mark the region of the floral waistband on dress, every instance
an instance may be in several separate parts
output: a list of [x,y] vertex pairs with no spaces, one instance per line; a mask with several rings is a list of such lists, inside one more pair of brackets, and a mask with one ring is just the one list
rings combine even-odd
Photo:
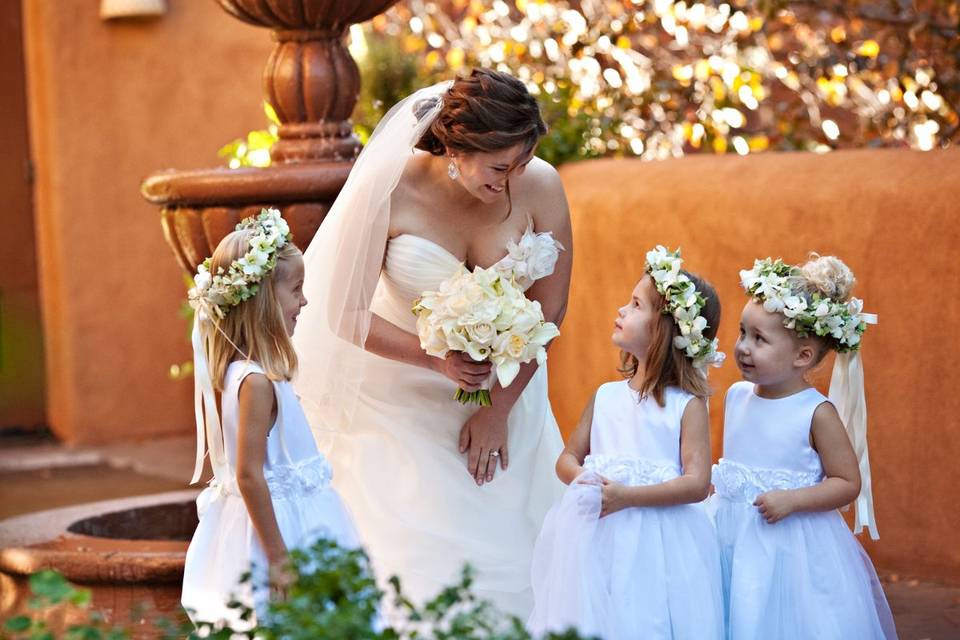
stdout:
[[286,499],[325,490],[330,487],[333,477],[333,470],[328,460],[321,454],[292,464],[278,465],[264,471],[264,476],[269,488],[273,500]]
[[658,484],[679,477],[681,473],[680,465],[631,456],[587,455],[583,465],[586,470],[595,472],[610,480],[629,486],[641,486]]
[[712,480],[718,496],[731,501],[742,501],[752,504],[758,496],[772,490],[787,490],[812,486],[820,482],[823,478],[822,472],[805,472],[782,469],[774,469],[748,466],[729,460],[721,458],[718,464],[712,466]]
[[[276,465],[269,469],[264,469],[264,475],[272,500],[285,500],[323,491],[330,487],[333,476],[333,470],[328,460],[322,454],[290,464]],[[197,497],[198,515],[202,516],[204,512],[215,501],[230,495],[240,497],[240,491],[235,477],[224,478],[214,477],[209,484]]]

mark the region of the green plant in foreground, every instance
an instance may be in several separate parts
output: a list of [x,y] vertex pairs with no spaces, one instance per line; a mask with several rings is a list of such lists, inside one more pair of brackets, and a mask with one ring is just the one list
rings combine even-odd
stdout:
[[75,587],[56,571],[44,570],[30,575],[29,584],[32,595],[27,605],[34,615],[20,615],[6,619],[0,631],[0,638],[4,639],[11,638],[29,640],[52,640],[56,638],[53,627],[66,626],[61,637],[67,640],[118,640],[129,638],[129,634],[121,628],[110,628],[105,624],[102,614],[96,611],[88,611],[85,622],[73,624],[64,624],[63,619],[70,608],[84,610],[90,608],[91,596],[90,590]]
[[[177,638],[227,640],[238,638],[270,640],[301,640],[327,638],[367,640],[532,640],[519,619],[502,613],[488,602],[478,598],[472,591],[473,574],[469,567],[465,567],[458,582],[441,590],[436,597],[422,605],[415,604],[403,593],[400,580],[394,576],[389,581],[386,595],[377,585],[367,555],[361,550],[344,548],[329,540],[320,540],[309,549],[290,553],[290,569],[297,578],[284,599],[270,603],[268,614],[252,628],[234,628],[218,624],[200,623],[195,627],[189,623],[178,624],[163,620],[155,622],[157,637],[166,640]],[[69,625],[60,633],[54,614],[68,606],[90,610],[91,591],[75,587],[55,571],[42,571],[30,577],[31,591],[30,614],[13,617],[4,623],[0,638],[7,640],[120,640],[130,638],[130,631],[120,627],[108,628],[99,612],[88,610],[85,623]],[[240,627],[253,618],[253,612],[239,601],[230,604]],[[582,636],[571,630],[561,634],[549,634],[544,640],[581,640]],[[243,579],[248,586],[252,578],[248,574]],[[391,613],[384,616],[385,602]]]

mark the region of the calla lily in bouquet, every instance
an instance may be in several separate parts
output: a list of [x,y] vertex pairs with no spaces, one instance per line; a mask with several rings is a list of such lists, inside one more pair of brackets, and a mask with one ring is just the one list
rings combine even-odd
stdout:
[[[413,312],[417,317],[417,329],[422,348],[430,355],[443,358],[451,351],[466,352],[475,362],[490,361],[495,365],[495,376],[503,388],[509,386],[518,374],[521,365],[535,359],[542,366],[546,361],[546,344],[560,334],[556,324],[545,321],[539,302],[527,298],[511,277],[493,268],[475,267],[472,272],[461,265],[460,269],[435,291],[424,292],[413,304]],[[486,388],[471,393],[459,388],[454,397],[463,404],[474,403],[483,406],[491,406],[490,393]]]

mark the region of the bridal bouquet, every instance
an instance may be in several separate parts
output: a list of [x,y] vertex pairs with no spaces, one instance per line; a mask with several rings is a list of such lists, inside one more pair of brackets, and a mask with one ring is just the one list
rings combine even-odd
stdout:
[[[519,373],[520,365],[535,359],[542,366],[546,360],[545,344],[560,334],[557,325],[545,321],[539,302],[529,300],[511,278],[493,268],[476,268],[471,272],[461,265],[457,273],[441,284],[438,290],[425,292],[415,301],[412,309],[417,318],[417,328],[421,346],[428,354],[442,358],[450,351],[466,352],[476,362],[490,360],[495,366],[496,376],[501,386],[507,387]],[[454,397],[463,404],[472,403],[490,407],[490,393],[485,388],[471,393],[459,388]]]

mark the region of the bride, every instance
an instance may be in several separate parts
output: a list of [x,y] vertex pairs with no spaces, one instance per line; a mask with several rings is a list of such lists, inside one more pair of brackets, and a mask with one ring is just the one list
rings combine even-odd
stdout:
[[513,275],[541,305],[546,319],[560,325],[568,298],[572,243],[567,203],[556,169],[532,154],[546,129],[537,102],[517,78],[480,68],[467,77],[420,90],[397,104],[377,127],[305,255],[305,296],[313,301],[301,314],[296,344],[301,361],[297,388],[321,444],[327,449],[334,468],[334,483],[353,513],[378,576],[400,575],[406,593],[420,602],[456,579],[464,562],[476,569],[476,593],[525,620],[532,605],[529,580],[531,550],[545,513],[560,490],[553,468],[563,444],[547,398],[547,370],[528,363],[510,386],[491,388],[492,406],[461,405],[452,398],[458,386],[469,391],[489,385],[490,366],[453,353],[444,360],[429,356],[420,348],[410,304],[425,290],[434,290],[461,265],[491,267]]

